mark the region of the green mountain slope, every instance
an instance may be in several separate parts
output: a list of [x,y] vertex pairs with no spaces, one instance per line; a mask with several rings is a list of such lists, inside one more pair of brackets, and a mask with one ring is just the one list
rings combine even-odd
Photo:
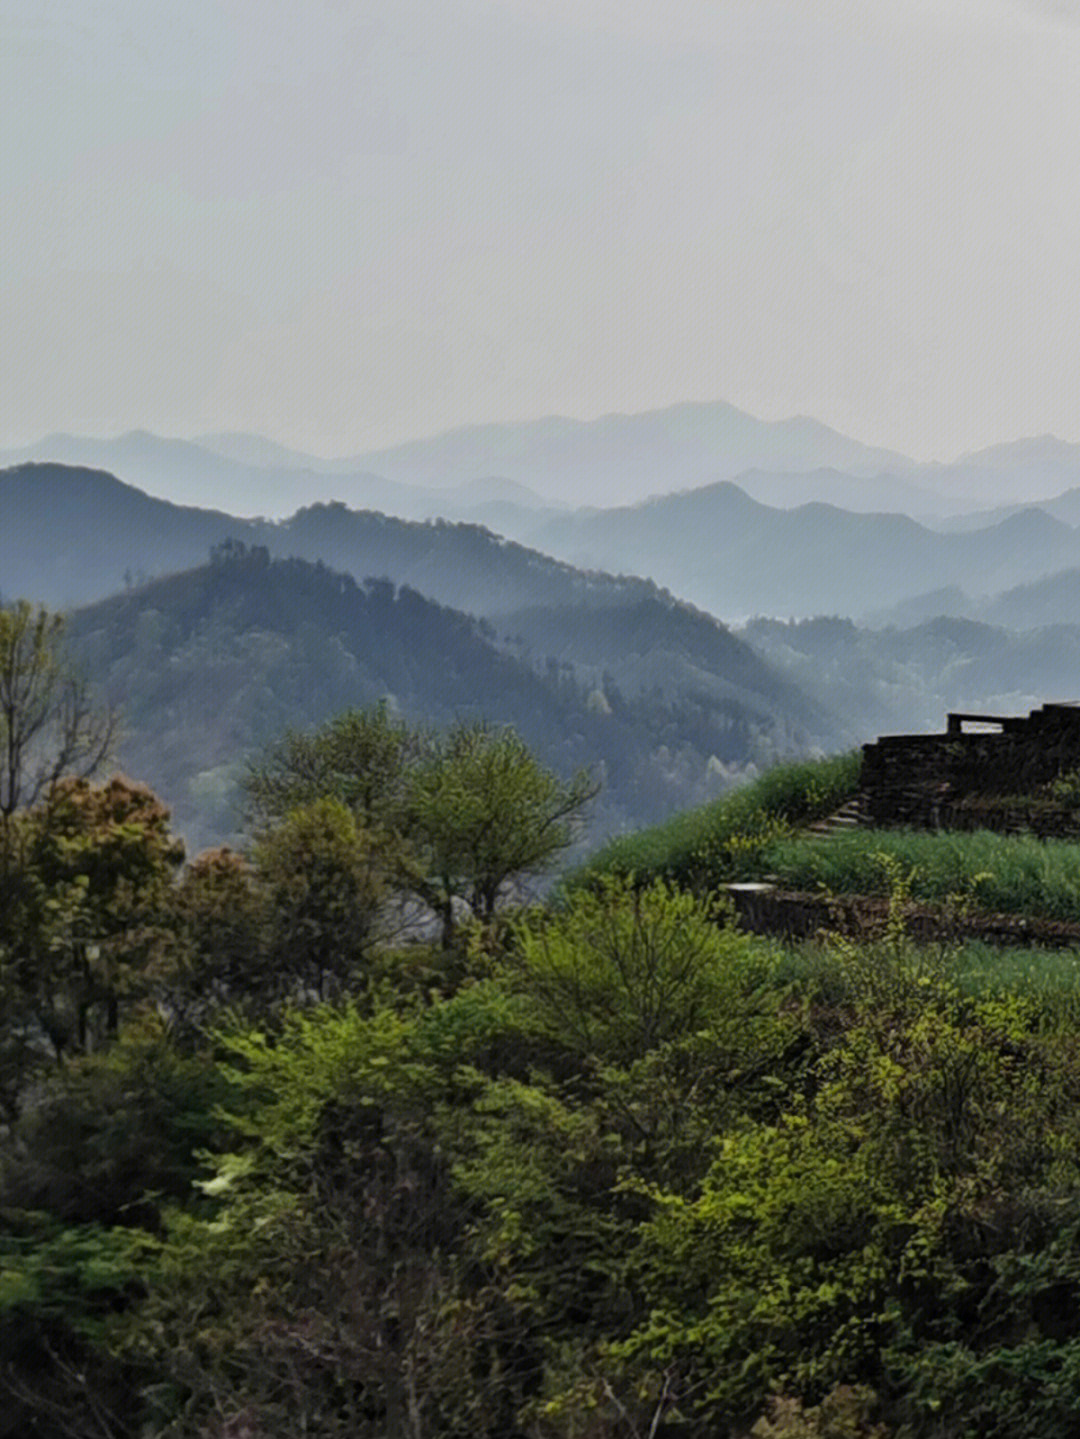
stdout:
[[[141,586],[72,614],[72,641],[85,667],[121,707],[127,724],[119,756],[127,770],[157,787],[173,807],[179,827],[195,846],[227,836],[236,828],[235,787],[245,757],[289,726],[314,725],[343,708],[385,700],[411,720],[440,724],[466,717],[513,724],[551,767],[565,774],[584,764],[601,771],[605,789],[595,817],[597,834],[650,820],[715,793],[750,763],[798,750],[820,736],[828,718],[744,646],[703,615],[692,623],[715,631],[714,671],[706,673],[707,645],[699,645],[695,668],[664,687],[624,693],[614,672],[648,649],[640,624],[620,648],[612,641],[613,665],[590,668],[534,652],[525,660],[499,644],[493,626],[437,604],[413,589],[376,579],[363,583],[306,560],[274,560],[258,548]],[[653,627],[653,659],[659,662],[655,631],[663,632],[664,616],[658,610],[644,617]],[[730,680],[718,671],[722,653],[732,663]],[[602,634],[586,645],[590,654],[603,653]]]

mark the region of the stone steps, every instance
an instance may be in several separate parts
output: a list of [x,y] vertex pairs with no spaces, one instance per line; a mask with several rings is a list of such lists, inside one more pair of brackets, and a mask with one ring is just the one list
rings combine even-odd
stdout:
[[852,832],[861,826],[860,801],[856,798],[848,801],[835,812],[808,825],[803,831],[803,835],[826,839]]

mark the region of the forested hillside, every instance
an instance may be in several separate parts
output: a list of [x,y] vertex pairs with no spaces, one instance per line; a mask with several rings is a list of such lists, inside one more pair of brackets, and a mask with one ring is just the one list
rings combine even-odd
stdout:
[[1080,695],[1080,624],[1061,622],[1030,629],[1009,629],[973,620],[940,616],[914,626],[869,628],[835,616],[800,621],[754,620],[738,632],[790,680],[830,703],[843,720],[845,742],[853,744],[883,732],[940,730],[947,710],[1023,715],[1043,701],[1070,700]]
[[435,726],[466,717],[514,726],[559,773],[591,765],[604,787],[592,820],[596,834],[649,820],[720,791],[748,765],[801,749],[827,735],[830,718],[713,620],[662,600],[643,586],[635,603],[620,609],[535,610],[515,621],[509,645],[493,626],[437,604],[410,588],[379,579],[362,582],[302,560],[271,560],[265,550],[224,545],[208,565],[132,589],[71,616],[71,642],[87,673],[109,694],[123,716],[119,755],[127,771],[147,778],[172,805],[177,825],[196,846],[236,834],[239,821],[236,784],[246,758],[288,726],[305,728],[347,708],[385,700],[402,716]]

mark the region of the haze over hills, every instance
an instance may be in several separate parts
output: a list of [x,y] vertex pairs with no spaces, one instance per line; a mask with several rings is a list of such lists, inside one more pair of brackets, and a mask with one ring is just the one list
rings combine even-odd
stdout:
[[[683,405],[635,415],[610,415],[588,422],[557,417],[528,423],[476,426],[361,455],[331,459],[306,454],[257,435],[219,432],[184,441],[135,431],[107,440],[56,433],[19,449],[0,452],[0,466],[42,461],[106,469],[148,492],[184,504],[215,508],[228,496],[228,508],[239,515],[281,518],[307,503],[337,500],[405,518],[445,517],[483,522],[514,538],[529,540],[540,512],[567,506],[619,504],[753,472],[765,499],[786,489],[793,499],[842,499],[858,508],[881,506],[892,487],[920,513],[935,512],[936,498],[901,479],[915,465],[906,457],[860,444],[810,419],[763,422],[727,404]],[[800,484],[795,476],[820,471],[819,483]],[[872,483],[874,475],[889,473],[888,486]]]
[[1042,502],[1080,484],[1080,447],[1047,436],[990,447],[948,462],[921,464],[892,451],[867,446],[808,418],[764,421],[719,401],[581,421],[559,417],[519,424],[477,425],[353,456],[329,458],[308,454],[255,434],[223,432],[170,440],[138,430],[108,440],[58,434],[0,455],[0,464],[49,461],[106,469],[157,496],[203,507],[225,506],[236,515],[282,518],[306,504],[335,500],[412,519],[441,517],[477,521],[530,544],[550,509],[617,506],[731,480],[763,503],[786,508],[819,501],[857,512],[900,512],[946,527],[981,527],[986,519],[965,520],[972,511]]
[[866,621],[876,628],[902,628],[937,617],[971,620],[1016,630],[1027,630],[1063,624],[1080,624],[1080,568],[1070,567],[990,595],[974,597],[956,584],[914,596],[894,606],[869,615]]
[[[104,473],[54,465],[27,465],[0,472],[0,592],[65,605],[97,599],[139,578],[200,563],[211,547],[229,536],[280,555],[322,560],[359,578],[381,573],[468,612],[491,616],[586,595],[592,604],[636,586],[651,593],[650,580],[713,615],[734,620],[749,615],[875,614],[949,587],[979,599],[1080,564],[1080,531],[1037,508],[1026,509],[979,530],[945,535],[897,514],[858,514],[818,503],[784,510],[758,504],[730,481],[618,509],[549,516],[538,526],[536,548],[509,541],[476,524],[407,521],[337,503],[307,506],[280,523],[248,519],[156,500]],[[613,571],[639,577],[614,580]]]
[[[1022,715],[1046,701],[1076,699],[1080,694],[1080,627],[1074,610],[1072,623],[1055,623],[1024,630],[962,618],[940,616],[916,625],[880,629],[860,627],[847,619],[821,617],[802,621],[754,620],[738,632],[778,669],[811,694],[826,697],[841,719],[846,743],[854,744],[881,733],[942,731],[947,711]],[[1080,573],[1073,573],[1073,592],[1080,590]]]
[[611,414],[589,422],[558,417],[520,424],[475,426],[356,456],[356,463],[397,480],[417,484],[443,484],[495,474],[506,475],[566,504],[614,504],[723,479],[754,469],[784,473],[835,467],[857,476],[873,476],[886,471],[901,473],[914,468],[914,462],[893,452],[866,446],[804,416],[777,422],[762,421],[724,402],[680,405],[634,415]]
[[180,506],[148,495],[106,472],[53,464],[26,464],[0,472],[0,595],[28,598],[61,607],[98,600],[133,582],[202,563],[212,547],[229,538],[269,548],[272,554],[322,560],[359,578],[380,574],[417,588],[441,601],[480,615],[587,598],[592,603],[621,603],[629,596],[655,595],[657,587],[648,580],[579,572],[566,563],[504,539],[479,526],[462,523],[406,521],[368,510],[353,511],[340,503],[311,505],[280,524],[230,515],[218,510]]
[[1051,435],[1020,439],[969,453],[948,464],[920,467],[917,482],[924,485],[938,484],[943,489],[969,503],[1001,505],[1046,500],[1080,484],[1080,444],[1062,441]]
[[534,536],[536,545],[581,567],[625,568],[649,576],[710,612],[729,619],[752,614],[808,615],[838,613],[859,616],[944,585],[957,585],[975,594],[988,594],[1080,562],[1080,532],[1033,507],[977,531],[944,535],[900,514],[857,514],[819,503],[786,510],[762,505],[728,482],[630,507],[557,517],[545,523]]
[[[604,794],[595,816],[596,833],[644,822],[717,793],[749,764],[799,750],[834,733],[832,718],[716,622],[655,595],[637,594],[621,609],[532,610],[508,644],[493,627],[385,580],[356,581],[308,560],[271,560],[265,550],[234,545],[220,550],[208,564],[146,584],[72,614],[71,639],[88,672],[120,705],[127,725],[119,756],[130,771],[148,780],[175,809],[178,825],[195,845],[220,840],[236,829],[236,783],[246,758],[288,726],[307,727],[345,708],[384,700],[412,721],[440,724],[461,718],[512,724],[546,761],[565,775],[583,764],[604,772]],[[542,646],[568,619],[578,635],[573,657],[552,655]],[[535,651],[522,641],[522,629],[536,640]]]
[[108,440],[58,434],[21,449],[0,452],[0,466],[16,467],[29,463],[54,463],[105,470],[152,495],[181,505],[208,508],[227,502],[231,512],[245,518],[282,518],[306,505],[333,500],[414,520],[435,517],[503,523],[510,530],[526,531],[534,524],[536,513],[553,509],[523,485],[497,479],[468,482],[432,492],[360,470],[349,461],[325,461],[287,450],[259,437],[242,435],[210,436],[205,443],[164,438],[138,430]]
[[910,479],[893,474],[866,476],[851,474],[832,468],[819,468],[800,472],[773,472],[757,469],[740,472],[731,481],[757,502],[776,508],[795,508],[806,503],[823,503],[858,513],[900,513],[938,528],[943,513],[959,503],[931,489],[912,483]]
[[1018,586],[993,597],[978,607],[977,614],[987,622],[1016,629],[1031,629],[1063,623],[1080,625],[1080,569],[1075,568],[1059,572],[1028,584]]
[[50,435],[32,445],[0,454],[0,463],[11,467],[33,462],[54,463],[108,471],[150,494],[186,506],[216,507],[226,499],[235,513],[249,516],[282,514],[322,497],[321,482],[305,470],[290,471],[221,455],[199,444],[181,439],[165,438],[142,431],[132,431],[114,438],[100,439],[63,434]]
[[[1025,508],[1031,508],[1031,502],[1025,502],[969,512],[964,514],[941,518],[932,526],[944,532],[959,532],[986,527],[1010,516]],[[1071,526],[1080,526],[1080,487],[1073,487],[1051,497],[1037,501],[1037,508]]]

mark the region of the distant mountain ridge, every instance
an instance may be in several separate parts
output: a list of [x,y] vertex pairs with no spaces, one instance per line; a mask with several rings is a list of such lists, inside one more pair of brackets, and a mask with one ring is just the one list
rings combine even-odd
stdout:
[[861,616],[931,590],[956,585],[975,595],[987,595],[1080,562],[1080,531],[1031,506],[981,530],[945,535],[901,514],[858,514],[816,502],[785,510],[759,504],[733,483],[725,482],[619,509],[554,517],[537,530],[535,544],[581,568],[624,568],[648,576],[709,612],[730,619],[756,614],[789,615],[840,614]]
[[829,498],[840,497],[837,485],[861,508],[881,504],[886,492],[873,485],[871,501],[859,505],[860,482],[887,473],[924,513],[933,510],[933,500],[902,480],[915,462],[894,452],[866,446],[806,417],[764,422],[724,402],[680,405],[638,414],[611,414],[589,421],[556,417],[524,423],[473,426],[363,454],[331,459],[310,455],[257,435],[231,432],[205,434],[191,440],[164,438],[139,430],[105,440],[58,433],[18,449],[0,451],[0,466],[53,462],[106,470],[159,497],[202,508],[224,503],[243,516],[281,518],[305,505],[334,500],[411,519],[440,517],[479,521],[528,542],[539,512],[593,504],[624,503],[755,472],[788,476],[831,471]]
[[1045,501],[1080,484],[1080,446],[1045,435],[994,445],[947,462],[922,464],[892,450],[862,444],[807,416],[767,422],[720,401],[685,404],[633,414],[609,414],[590,421],[554,416],[535,421],[468,426],[351,456],[329,458],[303,452],[259,435],[236,432],[209,433],[189,439],[165,439],[139,430],[108,440],[56,434],[17,450],[0,451],[0,466],[39,460],[103,468],[160,497],[208,508],[224,503],[235,513],[281,519],[306,504],[335,501],[412,519],[441,517],[479,522],[531,544],[537,520],[549,509],[620,506],[732,479],[763,503],[785,507],[820,501],[858,512],[901,512],[921,519],[949,521],[973,511]]
[[974,451],[947,463],[921,466],[911,477],[919,486],[954,496],[953,511],[1049,502],[1064,491],[1080,486],[1080,445],[1047,435],[1019,439]]
[[[1080,697],[1080,625],[1074,604],[1071,622],[1058,622],[1019,630],[1005,625],[940,615],[912,626],[877,628],[859,627],[846,619],[822,617],[796,622],[756,619],[739,632],[796,684],[828,700],[842,718],[847,743],[852,744],[879,733],[942,732],[947,711],[1023,715],[1046,700],[1075,701]],[[1070,583],[1074,600],[1080,598],[1080,571],[1073,571]]]
[[324,461],[284,449],[259,437],[238,435],[210,436],[203,442],[164,438],[136,430],[112,439],[93,439],[57,433],[21,450],[0,452],[0,465],[15,468],[27,463],[56,464],[104,470],[158,498],[195,508],[215,507],[224,502],[242,518],[282,518],[307,505],[334,500],[411,519],[441,517],[471,521],[482,518],[505,521],[510,528],[529,529],[537,513],[553,508],[521,483],[493,478],[430,491],[359,469],[349,461]]
[[1080,531],[1033,506],[974,532],[941,533],[900,514],[859,514],[819,503],[782,510],[758,503],[730,481],[617,509],[545,516],[537,525],[535,548],[506,539],[478,525],[446,521],[421,524],[335,503],[307,506],[280,523],[252,520],[155,499],[103,472],[52,465],[26,465],[0,472],[0,592],[65,605],[88,602],[151,575],[196,565],[227,536],[267,548],[271,554],[321,560],[360,579],[382,574],[466,612],[490,616],[587,599],[593,606],[663,590],[720,618],[739,619],[753,614],[867,616],[938,590],[959,589],[979,599],[1080,564]]
[[849,474],[835,468],[826,467],[798,472],[775,472],[758,469],[739,472],[730,480],[753,499],[774,508],[795,508],[807,503],[823,503],[858,513],[899,513],[931,524],[940,516],[944,507],[951,507],[959,503],[927,487],[915,484],[907,476],[884,473],[872,477]]
[[892,451],[865,446],[806,416],[780,421],[762,421],[724,402],[683,404],[638,414],[611,414],[589,421],[555,417],[524,423],[464,427],[425,439],[356,455],[354,463],[400,481],[417,484],[460,482],[493,473],[505,474],[565,503],[597,503],[597,489],[624,502],[735,476],[750,469],[790,472],[831,468],[862,476],[915,469],[915,462]]

